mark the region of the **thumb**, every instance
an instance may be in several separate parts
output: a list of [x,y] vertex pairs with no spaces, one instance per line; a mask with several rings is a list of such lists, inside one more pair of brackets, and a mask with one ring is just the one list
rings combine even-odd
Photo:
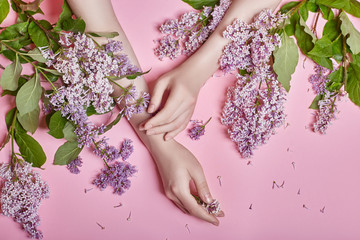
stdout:
[[212,203],[214,199],[213,198],[211,195],[207,182],[204,175],[202,171],[193,176],[193,178],[198,194],[202,201],[208,204]]
[[164,81],[158,81],[155,86],[153,90],[153,94],[152,94],[148,109],[148,113],[153,113],[159,109],[157,108],[159,108],[165,91],[167,87],[167,83]]

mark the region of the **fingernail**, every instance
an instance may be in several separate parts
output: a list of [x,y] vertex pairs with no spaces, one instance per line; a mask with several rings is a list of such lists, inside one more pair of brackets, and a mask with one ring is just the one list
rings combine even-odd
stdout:
[[142,131],[144,130],[144,127],[143,126],[139,126],[139,130]]
[[211,223],[216,226],[219,226],[219,221],[217,221],[215,222]]
[[154,104],[150,104],[149,108],[148,109],[148,113],[153,113],[155,109],[155,108]]
[[173,138],[171,136],[167,136],[166,134],[165,139],[165,141],[167,141],[171,139]]
[[224,217],[225,215],[223,211],[221,211],[215,216],[220,217]]

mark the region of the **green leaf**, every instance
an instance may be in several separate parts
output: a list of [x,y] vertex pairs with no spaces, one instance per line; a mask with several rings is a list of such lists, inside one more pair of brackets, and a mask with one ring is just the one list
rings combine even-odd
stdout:
[[360,66],[352,63],[350,63],[348,69],[348,76],[347,80],[346,89],[345,89],[349,95],[349,97],[353,103],[354,102],[356,105],[360,106]]
[[345,11],[354,16],[360,18],[360,3],[356,0],[350,0],[349,6],[345,6],[344,9]]
[[72,161],[79,155],[82,150],[83,149],[78,147],[78,142],[75,141],[71,142],[67,141],[69,142],[65,142],[62,146],[61,145],[58,149],[55,154],[54,161],[54,165],[66,165],[70,163]]
[[33,163],[33,167],[38,167],[40,168],[46,161],[46,156],[41,146],[34,138],[29,135],[25,133],[21,133],[17,131],[16,131],[15,135],[15,139],[18,146],[19,146],[19,150],[23,157],[25,161],[30,162],[28,163]]
[[295,7],[299,4],[300,4],[300,1],[293,1],[291,2],[290,2],[281,7],[280,12],[284,14],[289,12],[289,11]]
[[114,120],[106,126],[104,132],[107,132],[108,131],[120,121],[124,114],[122,113],[124,112],[120,112]]
[[342,35],[334,41],[332,43],[333,58],[337,61],[339,62],[343,60],[343,37]]
[[274,62],[273,66],[274,70],[278,77],[278,80],[287,91],[291,90],[290,89],[290,85],[291,75],[293,74],[298,63],[299,54],[298,52],[298,48],[293,39],[286,35],[287,34],[283,32],[281,44],[281,47],[274,51]]
[[344,69],[342,65],[338,70],[335,71],[330,74],[329,73],[328,79],[329,77],[330,81],[327,85],[329,86],[327,88],[331,91],[335,91],[340,89],[342,87],[344,78]]
[[334,18],[334,14],[331,8],[328,7],[320,4],[319,7],[323,15],[324,19],[329,20],[333,19]]
[[1,32],[0,37],[1,40],[6,40],[18,38],[23,36],[26,35],[28,27],[28,22],[22,22],[24,23],[20,23],[14,24],[8,27]]
[[188,4],[195,9],[199,10],[201,9],[205,6],[209,6],[213,7],[219,3],[219,0],[181,0],[184,2]]
[[40,108],[38,106],[37,108],[30,112],[23,115],[18,114],[18,117],[17,117],[20,123],[25,130],[31,132],[33,135],[38,127],[39,123]]
[[340,27],[341,23],[338,17],[334,19],[330,20],[325,24],[323,31],[323,36],[327,36],[331,41],[334,41],[341,33]]
[[313,2],[309,1],[305,4],[307,4],[307,9],[312,12],[316,13],[317,12],[319,7],[315,2],[315,1]]
[[87,116],[91,116],[95,114],[97,114],[95,107],[92,105],[90,105],[86,110],[86,112]]
[[329,7],[340,9],[344,8],[348,8],[350,3],[350,1],[348,0],[316,0],[317,5],[318,4],[322,4],[325,5]]
[[[47,36],[43,30],[34,22],[31,22],[29,25],[28,29],[30,37],[36,46],[39,47],[48,46],[49,44],[49,40]],[[46,30],[48,30],[52,29],[52,27],[50,23],[45,20],[40,20],[37,22],[43,26]]]
[[0,0],[0,25],[7,16],[9,12],[10,8],[8,0]]
[[48,133],[52,136],[58,139],[64,138],[63,130],[67,121],[67,119],[61,116],[61,112],[59,111],[57,111],[51,116],[49,124],[49,129]]
[[308,18],[308,13],[307,4],[303,4],[299,9],[299,11],[298,9],[300,15],[305,22]]
[[26,54],[25,55],[29,56],[36,61],[41,62],[39,63],[44,63],[48,61],[43,57],[43,56],[41,52],[38,48],[35,48],[31,50]]
[[40,83],[39,75],[35,73],[35,76],[22,86],[18,92],[16,99],[16,105],[19,111],[20,115],[23,115],[27,113],[31,112],[37,108],[39,103],[40,97],[41,99],[42,89]]
[[88,32],[90,33],[86,33],[94,37],[98,37],[113,38],[120,35],[119,34],[118,32]]
[[148,71],[144,72],[136,72],[136,73],[124,76],[125,77],[128,79],[132,80],[137,78],[138,77],[146,74],[150,72],[151,70],[150,68]]
[[341,27],[340,27],[343,34],[345,36],[349,35],[346,41],[350,48],[353,54],[357,54],[360,53],[360,34],[357,30],[353,25],[347,16],[344,12],[341,12],[339,16],[341,21],[342,21]]
[[301,17],[298,24],[296,24],[295,33],[295,34],[299,48],[301,49],[304,54],[306,54],[313,49],[315,40],[316,38],[309,28],[308,28],[306,24]]
[[72,19],[72,15],[73,15],[71,10],[69,6],[66,1],[67,0],[64,0],[62,8],[62,11],[57,22],[56,26],[54,28],[55,31],[60,32],[62,29],[62,25],[64,21],[68,19]]
[[0,95],[2,96],[9,95],[16,96],[18,91],[21,87],[22,86],[27,82],[27,79],[26,79],[22,77],[20,77],[18,81],[18,86],[17,90],[14,91],[4,90],[2,94]]
[[67,141],[72,142],[77,141],[77,135],[74,133],[75,129],[74,125],[70,122],[68,121],[65,125],[65,127],[63,129],[63,133],[64,137]]
[[15,106],[14,108],[13,108],[10,110],[8,112],[5,117],[5,120],[8,131],[9,130],[12,124],[14,117],[15,111],[17,110]]
[[22,66],[19,60],[18,55],[16,55],[16,57],[15,62],[12,63],[7,66],[3,72],[1,76],[0,83],[1,87],[5,90],[15,91],[18,87],[18,81],[22,70]]
[[312,103],[309,107],[311,109],[318,110],[319,108],[318,103],[320,99],[321,101],[322,96],[321,95],[317,95],[314,99]]
[[321,57],[313,55],[307,55],[308,57],[320,65],[331,70],[333,69],[333,64],[330,58],[328,57]]
[[66,31],[77,32],[84,33],[86,25],[84,21],[80,18],[74,19],[69,18],[71,19],[66,19],[62,24],[62,29]]
[[330,39],[326,36],[323,36],[323,37],[315,42],[314,48],[310,51],[307,53],[310,55],[314,55],[320,57],[331,57],[333,56],[332,47],[332,43]]

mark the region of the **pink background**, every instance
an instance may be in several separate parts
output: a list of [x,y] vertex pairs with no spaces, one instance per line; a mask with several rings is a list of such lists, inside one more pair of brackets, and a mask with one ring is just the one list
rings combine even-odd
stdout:
[[[249,166],[247,160],[241,158],[234,145],[227,136],[226,128],[222,126],[219,119],[227,87],[233,84],[234,77],[212,77],[201,91],[193,119],[207,120],[211,115],[214,119],[208,124],[205,136],[199,141],[192,141],[184,132],[176,138],[194,153],[202,164],[212,193],[221,203],[226,216],[221,219],[221,225],[217,227],[184,214],[164,196],[160,179],[154,164],[148,152],[136,136],[128,123],[124,120],[107,135],[117,147],[125,136],[134,139],[135,151],[128,161],[138,166],[139,171],[132,180],[132,188],[122,196],[116,196],[109,190],[102,192],[90,184],[103,165],[102,161],[87,150],[83,151],[82,155],[84,162],[80,175],[70,174],[66,168],[52,165],[52,157],[62,141],[53,138],[47,134],[44,121],[35,135],[45,149],[48,158],[44,171],[39,170],[51,187],[51,198],[43,201],[40,212],[42,222],[40,226],[46,239],[56,240],[71,239],[149,239],[177,240],[184,239],[250,239],[254,240],[271,239],[308,239],[347,240],[360,239],[360,161],[359,157],[360,109],[346,98],[338,106],[340,112],[325,136],[315,134],[308,128],[313,119],[313,113],[308,107],[314,96],[307,80],[312,71],[312,63],[301,56],[299,65],[293,77],[292,86],[286,105],[288,127],[281,127],[268,143],[257,150]],[[162,0],[152,1],[130,0],[113,0],[113,4],[119,19],[132,44],[144,70],[152,68],[146,79],[152,83],[163,73],[177,65],[179,61],[158,61],[153,54],[154,40],[160,37],[156,27],[166,19],[175,17],[191,8],[179,0]],[[0,216],[0,239],[8,240],[27,239],[19,224],[9,218]],[[7,111],[14,106],[14,98],[4,96],[0,101],[0,139],[4,140],[6,132],[4,117]],[[62,1],[44,1],[42,6],[51,22],[55,22],[61,10]],[[7,162],[10,154],[10,144],[0,154],[1,162]],[[273,181],[280,184],[285,181],[283,188],[272,188]],[[4,24],[13,24],[14,17],[9,17]],[[356,18],[356,25],[360,30],[360,21]],[[83,189],[95,188],[86,194]],[[221,176],[222,187],[219,185],[218,176]],[[98,226],[97,222],[104,226],[104,231]],[[114,209],[120,202],[124,205]],[[1,59],[3,65],[8,62]],[[324,213],[319,212],[325,206]],[[131,219],[127,219],[131,211]]]

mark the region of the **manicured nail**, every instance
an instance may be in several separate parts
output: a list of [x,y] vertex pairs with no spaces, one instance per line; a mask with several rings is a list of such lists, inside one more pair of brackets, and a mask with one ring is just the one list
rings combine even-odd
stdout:
[[155,105],[154,104],[150,104],[150,105],[148,109],[148,113],[153,113],[155,109]]
[[221,211],[217,214],[215,215],[218,217],[224,217],[225,215],[223,211]]
[[211,223],[216,226],[219,226],[219,221],[217,221],[215,222]]

